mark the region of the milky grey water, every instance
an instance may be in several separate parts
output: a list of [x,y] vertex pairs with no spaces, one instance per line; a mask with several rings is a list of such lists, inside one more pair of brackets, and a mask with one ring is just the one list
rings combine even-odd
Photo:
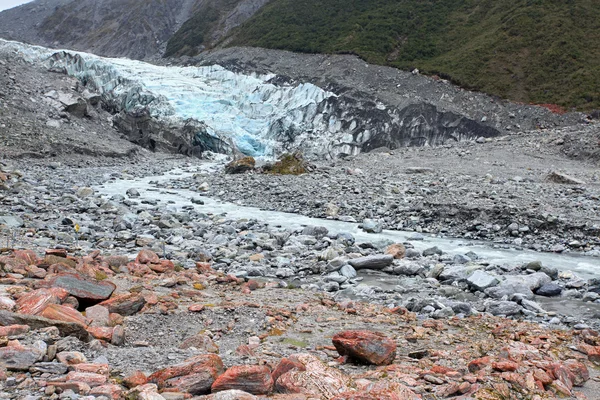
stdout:
[[[526,250],[495,248],[492,243],[456,238],[442,238],[431,235],[423,235],[425,240],[410,240],[413,232],[383,230],[380,234],[367,233],[361,230],[358,223],[344,222],[336,220],[313,218],[290,213],[262,210],[258,208],[243,206],[202,196],[199,192],[185,189],[164,189],[156,190],[156,183],[162,184],[179,179],[190,177],[201,171],[207,172],[214,168],[214,164],[207,164],[199,169],[195,167],[188,170],[176,169],[163,175],[132,179],[110,181],[96,188],[98,192],[108,197],[115,195],[124,195],[128,189],[135,188],[141,193],[141,199],[158,200],[159,204],[181,210],[184,206],[188,207],[193,206],[196,210],[209,214],[225,214],[232,219],[254,219],[267,223],[272,226],[290,229],[296,229],[309,225],[325,226],[331,233],[347,232],[353,234],[358,242],[369,242],[376,243],[380,241],[409,242],[419,251],[436,246],[449,255],[464,254],[472,250],[481,258],[498,265],[507,264],[516,265],[538,260],[547,266],[551,266],[563,271],[571,271],[584,278],[600,277],[600,258],[570,253],[545,253]],[[191,199],[202,199],[204,205],[192,204]]]

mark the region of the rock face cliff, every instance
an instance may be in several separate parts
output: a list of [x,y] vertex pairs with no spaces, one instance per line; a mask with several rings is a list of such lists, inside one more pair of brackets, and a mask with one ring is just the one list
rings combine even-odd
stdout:
[[[36,0],[30,3],[0,13],[0,37],[7,39],[57,48],[67,48],[112,57],[125,57],[133,59],[148,59],[162,57],[169,43],[170,54],[194,54],[198,52],[197,44],[202,43],[204,48],[218,41],[232,29],[248,19],[269,0]],[[202,35],[206,35],[206,40],[198,41],[198,27],[202,27]]]

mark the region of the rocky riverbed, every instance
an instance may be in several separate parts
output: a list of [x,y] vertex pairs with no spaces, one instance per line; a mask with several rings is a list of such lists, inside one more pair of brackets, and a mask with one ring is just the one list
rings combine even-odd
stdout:
[[[220,175],[222,165],[156,154],[141,163],[87,159],[83,161],[11,160],[2,166],[3,275],[1,279],[2,325],[27,325],[7,328],[3,360],[25,357],[32,365],[5,373],[8,398],[65,398],[89,395],[118,398],[133,386],[150,383],[127,394],[136,398],[157,398],[156,390],[168,399],[186,395],[169,392],[207,393],[225,369],[237,365],[265,366],[251,371],[256,381],[213,387],[213,391],[236,388],[260,395],[275,391],[282,398],[332,398],[345,391],[357,393],[373,392],[370,398],[435,398],[460,395],[484,398],[566,394],[581,398],[596,384],[587,377],[596,358],[600,282],[540,262],[495,264],[473,252],[453,256],[435,247],[422,246],[424,226],[414,226],[412,237],[400,244],[382,240],[357,240],[350,232],[331,232],[317,224],[295,229],[280,227],[252,218],[234,219],[205,207],[201,196],[212,195],[239,201],[240,193],[247,188],[246,204],[258,200],[258,187],[264,187],[263,194],[281,192],[298,199],[295,211],[305,211],[306,198],[317,201],[312,193],[300,191],[307,182],[349,180],[345,189],[335,192],[367,199],[378,169],[374,158],[398,163],[396,178],[417,176],[409,185],[423,185],[430,170],[414,174],[401,164],[411,152],[377,153],[318,167],[315,173],[300,176]],[[393,365],[386,367],[355,366],[352,359],[340,359],[330,337],[348,330],[381,332],[398,347]],[[513,180],[498,185],[527,193],[527,185],[568,193],[578,187],[585,197],[596,187]],[[290,381],[264,377],[275,372],[284,356],[297,368],[311,372]],[[502,142],[466,145],[432,152],[474,152],[485,147],[501,148]],[[217,362],[213,377],[189,377],[194,362],[205,366]],[[594,262],[595,244],[585,235],[579,248]],[[503,243],[531,239],[518,230],[504,235]],[[184,195],[182,201],[164,200],[184,189],[193,189],[197,196]],[[78,368],[64,358],[54,358],[63,351],[84,364]],[[244,373],[234,369],[221,380],[237,382]],[[104,293],[95,297],[74,290],[79,285]],[[364,228],[375,230],[386,221],[361,221]],[[591,167],[575,177],[595,182]],[[223,366],[213,359],[194,359],[204,353],[218,354]],[[142,177],[155,175],[143,189],[135,185]],[[159,175],[178,167],[178,173],[162,181]],[[73,324],[51,329],[49,319]],[[336,376],[336,382],[315,380],[321,374]],[[99,325],[89,321],[97,312],[106,318]],[[153,375],[163,367],[170,371],[162,380]],[[69,293],[48,293],[48,287],[62,287]],[[285,385],[309,382],[302,389]],[[305,397],[284,397],[299,390]],[[100,302],[107,311],[91,307]],[[575,386],[585,383],[582,395]]]

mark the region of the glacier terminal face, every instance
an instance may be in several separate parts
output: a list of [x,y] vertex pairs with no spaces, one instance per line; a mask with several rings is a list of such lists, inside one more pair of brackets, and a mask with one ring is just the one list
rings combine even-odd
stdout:
[[[300,150],[309,158],[331,158],[344,154],[355,154],[383,146],[391,148],[414,145],[438,145],[450,140],[460,140],[498,135],[497,131],[456,114],[440,112],[431,104],[418,104],[402,109],[393,108],[367,96],[360,99],[341,96],[310,83],[295,82],[289,83],[273,74],[239,73],[230,71],[218,65],[195,67],[159,66],[135,60],[100,57],[86,53],[64,50],[55,50],[0,40],[0,51],[10,52],[25,61],[76,77],[87,87],[100,93],[115,112],[131,115],[147,115],[165,126],[179,126],[197,130],[181,140],[189,142],[187,146],[180,143],[173,148],[193,147],[220,152],[231,152],[235,149],[255,157],[274,158],[282,152]],[[136,121],[130,130],[139,129]]]

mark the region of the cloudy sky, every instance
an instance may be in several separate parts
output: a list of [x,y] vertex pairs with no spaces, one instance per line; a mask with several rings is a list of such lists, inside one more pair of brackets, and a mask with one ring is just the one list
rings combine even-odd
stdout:
[[7,9],[12,8],[16,6],[30,2],[31,0],[0,0],[0,11]]

